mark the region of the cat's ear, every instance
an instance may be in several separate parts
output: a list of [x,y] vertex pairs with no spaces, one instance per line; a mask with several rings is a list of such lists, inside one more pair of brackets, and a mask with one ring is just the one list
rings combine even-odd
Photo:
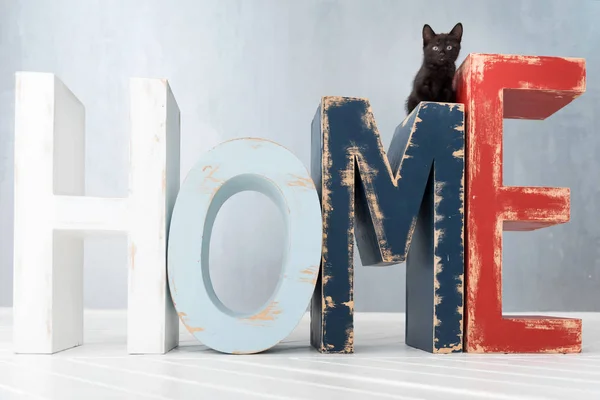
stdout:
[[463,33],[463,27],[461,22],[457,23],[451,31],[450,34],[451,35],[458,39],[459,43],[461,41]]
[[423,45],[425,46],[434,38],[436,34],[431,27],[427,24],[425,24],[423,28],[422,34],[423,38]]

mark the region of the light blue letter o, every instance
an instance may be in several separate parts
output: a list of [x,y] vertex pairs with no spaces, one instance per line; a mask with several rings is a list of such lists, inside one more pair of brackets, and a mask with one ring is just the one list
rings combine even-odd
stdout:
[[[186,327],[200,342],[213,349],[224,353],[241,354],[257,353],[271,348],[290,334],[297,325],[306,311],[316,284],[321,259],[322,237],[321,207],[314,184],[302,162],[293,154],[282,146],[268,140],[243,138],[221,143],[203,156],[188,174],[178,195],[171,218],[168,242],[168,271],[170,292],[179,316]],[[283,215],[286,237],[282,269],[278,284],[270,299],[255,312],[248,314],[236,313],[224,306],[215,293],[210,278],[208,262],[212,227],[221,206],[234,194],[247,190],[258,191],[269,197],[278,207]]]

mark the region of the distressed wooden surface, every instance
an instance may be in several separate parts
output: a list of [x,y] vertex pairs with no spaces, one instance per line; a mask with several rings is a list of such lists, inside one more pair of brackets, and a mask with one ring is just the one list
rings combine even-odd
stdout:
[[466,121],[467,175],[467,219],[466,280],[467,288],[465,326],[465,350],[471,352],[502,352],[506,353],[545,352],[579,352],[581,348],[581,320],[539,317],[502,317],[502,231],[526,231],[568,222],[570,215],[570,192],[567,188],[515,187],[503,186],[502,169],[503,118],[545,119],[568,104],[585,91],[586,75],[584,60],[552,57],[470,54],[459,70],[456,77],[458,101],[465,104]]
[[52,74],[17,72],[15,130],[15,169],[14,338],[14,350],[19,353],[52,353],[83,344],[83,239],[88,231],[125,232],[129,234],[128,347],[130,353],[163,353],[176,346],[178,338],[177,319],[167,291],[166,266],[166,233],[173,197],[179,186],[179,111],[166,81],[140,79],[132,81],[132,123],[129,198],[101,198],[85,196],[85,108],[68,88]]
[[[170,230],[168,262],[169,287],[180,318],[187,330],[206,346],[221,352],[233,354],[257,353],[271,348],[290,334],[302,318],[309,304],[318,275],[321,252],[322,223],[318,197],[312,179],[302,162],[293,154],[278,144],[266,140],[245,138],[222,143],[203,155],[188,174],[177,197]],[[247,314],[235,313],[222,304],[212,286],[209,270],[210,238],[214,222],[221,206],[232,196],[244,190],[258,191],[269,197],[278,207],[285,223],[286,243],[279,282],[271,298],[254,312]]]
[[130,80],[130,94],[131,104],[130,169],[128,206],[130,222],[128,235],[129,239],[128,266],[129,270],[128,291],[128,351],[132,354],[165,353],[178,345],[178,319],[168,289],[167,269],[166,265],[168,232],[172,212],[180,184],[180,113],[178,105],[167,81],[162,79],[135,78]]
[[[353,311],[353,247],[355,235],[363,265],[389,265],[403,262],[409,252],[407,270],[407,344],[430,352],[454,352],[462,350],[463,245],[464,120],[461,104],[422,103],[397,129],[387,156],[383,149],[369,102],[364,99],[333,97],[324,97],[312,124],[312,155],[311,172],[320,195],[323,217],[323,250],[320,274],[311,309],[311,344],[321,352],[336,353],[350,353],[354,352]],[[409,249],[415,230],[414,248]]]

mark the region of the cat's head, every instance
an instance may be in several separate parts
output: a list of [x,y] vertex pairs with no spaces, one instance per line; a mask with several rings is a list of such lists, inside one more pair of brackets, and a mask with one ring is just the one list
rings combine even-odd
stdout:
[[422,33],[423,37],[423,48],[425,61],[429,64],[436,65],[454,64],[460,52],[463,30],[462,23],[457,23],[449,33],[444,33],[436,34],[430,26],[426,24],[424,25]]

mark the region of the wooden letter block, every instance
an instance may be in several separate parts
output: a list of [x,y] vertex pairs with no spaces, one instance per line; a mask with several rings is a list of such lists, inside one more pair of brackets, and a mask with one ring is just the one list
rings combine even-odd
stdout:
[[362,262],[364,266],[396,264],[407,260],[407,315],[406,344],[429,352],[444,353],[462,351],[463,249],[464,116],[462,104],[423,103],[397,128],[387,155],[384,151],[369,102],[364,99],[333,97],[324,97],[313,121],[312,136],[312,175],[320,195],[323,217],[323,250],[320,275],[311,308],[311,344],[321,352],[336,353],[350,353],[354,352],[353,329],[353,246],[355,234]]
[[179,110],[166,80],[133,79],[131,85],[130,189],[128,198],[97,198],[85,196],[85,108],[68,88],[52,74],[23,72],[17,74],[16,92],[15,142],[14,305],[14,348],[17,353],[53,353],[83,344],[83,238],[88,231],[120,232],[127,233],[129,238],[128,349],[129,353],[165,353],[178,344],[178,321],[167,290],[166,261],[166,236],[170,215],[179,186]]
[[[306,311],[317,280],[321,251],[322,223],[318,197],[312,179],[302,162],[293,154],[278,144],[263,139],[239,139],[222,143],[203,155],[187,176],[178,195],[171,223],[168,250],[168,270],[170,291],[182,322],[197,339],[210,348],[224,353],[237,354],[257,353],[271,348],[290,334],[300,321]],[[278,207],[283,217],[287,244],[284,251],[284,260],[277,288],[268,301],[254,312],[247,314],[234,313],[220,301],[213,288],[209,271],[209,255],[212,227],[222,205],[232,196],[246,190],[258,191],[269,197]]]
[[576,319],[532,317],[502,317],[502,231],[528,231],[567,222],[570,217],[570,189],[535,187],[508,187],[503,185],[502,166],[503,118],[531,119],[538,120],[545,119],[568,104],[584,92],[586,77],[584,60],[548,57],[471,54],[458,71],[456,79],[458,94],[458,101],[465,104],[467,132],[466,136],[467,240],[466,261],[467,279],[465,350],[471,352],[531,353],[550,352],[579,352],[581,348],[581,321]]

